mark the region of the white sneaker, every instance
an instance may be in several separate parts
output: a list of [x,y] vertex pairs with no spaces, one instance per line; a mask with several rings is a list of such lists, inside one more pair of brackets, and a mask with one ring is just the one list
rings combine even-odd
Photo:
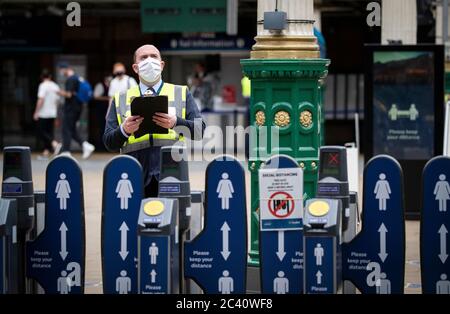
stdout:
[[69,151],[66,151],[62,152],[58,155],[61,156],[65,156],[72,157],[72,155]]
[[82,147],[83,153],[82,158],[85,159],[89,158],[91,155],[95,150],[95,146],[91,144],[86,141],[84,143],[83,141]]
[[56,143],[54,150],[54,154],[55,156],[59,154],[61,150],[62,146],[62,143],[58,143],[57,145]]

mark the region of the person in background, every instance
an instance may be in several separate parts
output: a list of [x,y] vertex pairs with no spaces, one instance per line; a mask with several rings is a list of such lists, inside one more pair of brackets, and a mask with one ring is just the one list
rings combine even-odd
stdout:
[[195,64],[192,74],[188,78],[188,85],[195,100],[199,102],[201,109],[212,109],[213,97],[213,92],[212,81],[211,77],[207,71],[205,66],[202,62]]
[[71,140],[73,139],[81,146],[83,153],[83,159],[88,159],[95,149],[95,146],[86,141],[82,141],[77,129],[76,125],[81,116],[82,108],[82,103],[76,96],[80,83],[79,78],[71,67],[66,62],[59,65],[61,73],[66,79],[65,86],[65,90],[60,90],[59,94],[65,98],[63,109],[63,118],[62,129],[63,141],[61,150],[61,154],[70,155]]
[[58,91],[59,93],[59,88],[57,84],[52,81],[51,75],[47,70],[43,70],[41,77],[42,82],[39,84],[36,106],[34,113],[33,118],[37,123],[38,136],[44,145],[44,149],[42,155],[37,158],[47,160],[52,152],[58,153],[56,149],[59,145],[54,139],[54,124],[57,113],[57,109],[59,98]]
[[95,86],[93,94],[93,99],[92,104],[95,108],[95,121],[92,121],[92,130],[94,134],[89,138],[93,139],[93,143],[97,149],[104,147],[102,139],[103,132],[105,125],[105,120],[110,102],[110,98],[108,95],[109,87],[113,76],[108,75],[103,78],[103,81],[98,82]]
[[108,95],[111,99],[117,93],[124,93],[130,88],[137,85],[135,79],[127,75],[126,76],[126,71],[125,67],[123,63],[118,62],[113,65],[113,78],[110,84],[108,92]]

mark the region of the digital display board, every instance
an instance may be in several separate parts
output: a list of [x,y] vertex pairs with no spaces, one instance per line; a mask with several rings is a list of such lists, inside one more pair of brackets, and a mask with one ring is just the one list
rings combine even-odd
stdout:
[[363,141],[364,158],[366,163],[374,156],[385,154],[395,158],[401,165],[403,172],[405,203],[405,214],[408,219],[418,219],[420,215],[420,186],[417,181],[421,174],[426,163],[435,156],[442,154],[443,133],[444,123],[443,115],[445,103],[444,96],[444,73],[445,69],[443,45],[421,44],[417,45],[365,45],[365,74],[364,87],[365,109]]
[[401,160],[422,160],[432,158],[435,154],[434,140],[435,108],[435,56],[433,51],[373,51],[373,155],[386,154]]
[[340,177],[340,165],[341,161],[340,160],[340,156],[338,152],[322,152],[321,155],[321,173],[323,177],[329,176],[332,177]]

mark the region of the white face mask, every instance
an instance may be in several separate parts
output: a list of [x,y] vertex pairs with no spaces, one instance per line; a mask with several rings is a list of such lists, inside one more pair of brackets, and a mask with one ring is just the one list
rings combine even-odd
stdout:
[[155,83],[160,80],[161,74],[161,62],[157,59],[149,57],[142,61],[138,64],[139,69],[138,73],[139,77],[143,79],[145,82],[150,83]]

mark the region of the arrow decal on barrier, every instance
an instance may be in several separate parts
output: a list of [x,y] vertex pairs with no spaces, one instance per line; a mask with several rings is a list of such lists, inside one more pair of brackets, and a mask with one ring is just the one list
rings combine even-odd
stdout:
[[446,225],[442,224],[438,232],[440,235],[440,252],[439,257],[440,259],[443,264],[445,263],[448,257],[446,243],[446,238],[448,231],[445,226]]
[[388,255],[386,251],[386,234],[388,231],[383,222],[378,229],[380,240],[380,253],[378,254],[382,262],[384,263]]
[[284,261],[283,260],[286,254],[284,246],[285,241],[284,238],[284,231],[278,231],[278,249],[276,253],[280,261]]
[[224,259],[226,261],[231,253],[229,250],[229,233],[231,229],[230,228],[226,221],[225,221],[220,230],[222,231],[222,250],[221,252],[222,256]]
[[316,272],[317,283],[318,285],[322,284],[322,278],[323,274],[320,272],[320,270]]
[[61,249],[59,253],[62,259],[65,260],[68,254],[67,249],[67,233],[68,229],[65,223],[63,222],[60,227],[59,229],[60,233],[61,247]]
[[129,252],[128,253],[127,246],[127,233],[129,230],[128,226],[127,225],[124,220],[124,222],[121,225],[119,229],[119,230],[121,233],[121,248],[119,252],[120,256],[121,256],[122,260],[125,260]]

